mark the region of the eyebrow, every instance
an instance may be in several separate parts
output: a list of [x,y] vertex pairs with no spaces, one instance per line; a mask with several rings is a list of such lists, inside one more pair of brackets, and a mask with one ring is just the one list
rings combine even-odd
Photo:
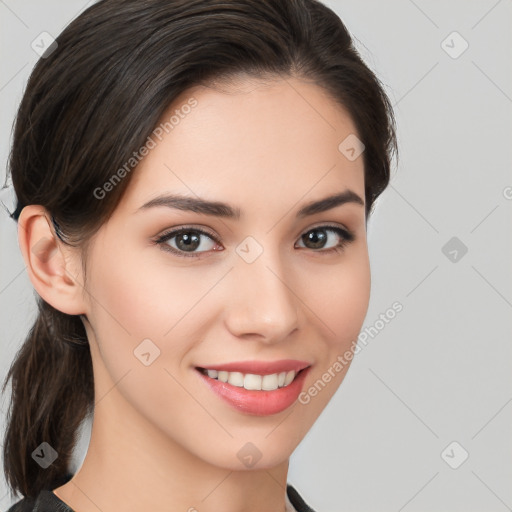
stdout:
[[[174,194],[164,194],[154,198],[142,205],[137,211],[145,210],[156,207],[165,207],[202,214],[237,220],[241,217],[241,209],[222,202],[205,200],[200,198],[190,197]],[[362,198],[353,191],[346,189],[345,191],[319,200],[309,202],[300,209],[297,214],[297,218],[302,218],[319,213],[324,212],[347,203],[352,203],[364,206],[364,202]]]

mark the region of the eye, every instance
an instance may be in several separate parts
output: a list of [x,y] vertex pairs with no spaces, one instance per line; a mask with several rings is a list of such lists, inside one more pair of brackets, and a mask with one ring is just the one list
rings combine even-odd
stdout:
[[[338,226],[331,226],[327,225],[313,228],[302,235],[299,240],[304,244],[302,247],[311,248],[317,250],[314,252],[327,252],[329,253],[333,251],[338,252],[342,251],[345,247],[347,245],[355,239],[354,235],[347,230]],[[323,249],[320,251],[315,249]]]
[[[198,253],[207,252],[210,250],[217,250],[214,245],[219,243],[213,234],[197,228],[186,227],[182,227],[159,236],[155,241],[156,244],[160,245],[162,249],[182,257],[199,257]],[[210,240],[204,241],[205,238]]]
[[[161,235],[154,240],[155,244],[160,245],[162,249],[181,257],[193,257],[198,258],[204,252],[224,250],[217,247],[220,243],[216,236],[211,233],[201,229],[183,226],[177,229],[171,230]],[[316,227],[305,232],[298,240],[304,244],[300,247],[323,253],[338,252],[342,251],[347,245],[355,239],[354,235],[347,230],[338,226],[332,226],[327,225]]]

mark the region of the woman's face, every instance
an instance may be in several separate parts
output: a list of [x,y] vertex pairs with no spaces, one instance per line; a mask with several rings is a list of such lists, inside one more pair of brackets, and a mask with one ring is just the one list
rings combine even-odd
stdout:
[[[347,113],[317,86],[292,78],[273,82],[246,81],[222,91],[199,86],[182,95],[162,119],[163,123],[175,115],[170,127],[156,131],[148,148],[115,212],[94,237],[88,253],[85,302],[86,326],[92,351],[96,393],[119,426],[116,436],[122,437],[130,430],[158,433],[160,449],[179,449],[213,465],[231,469],[268,468],[285,461],[308,431],[343,380],[351,360],[344,353],[353,348],[367,311],[370,288],[370,273],[366,235],[363,156],[354,159],[355,127]],[[311,205],[341,193],[343,200]],[[172,236],[169,232],[185,227],[185,231]]]

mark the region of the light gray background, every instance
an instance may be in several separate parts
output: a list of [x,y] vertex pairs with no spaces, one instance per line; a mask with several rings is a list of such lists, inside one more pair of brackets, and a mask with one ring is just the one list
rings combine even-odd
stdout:
[[[401,161],[369,224],[370,255],[372,264],[372,296],[364,327],[371,326],[397,300],[404,309],[359,352],[339,391],[292,457],[289,479],[318,512],[363,511],[488,511],[512,510],[512,398],[511,287],[512,133],[512,4],[511,0],[389,1],[326,1],[341,17],[357,41],[362,56],[383,81],[395,107],[398,125]],[[30,72],[37,59],[30,43],[44,30],[56,36],[86,6],[82,0],[54,1],[0,0],[1,76],[0,166],[3,180],[12,120]],[[15,223],[0,212],[0,273],[1,379],[35,316],[33,292],[17,245]],[[88,445],[87,424],[74,466],[80,465]],[[4,485],[0,485],[0,510],[11,505]],[[457,237],[458,253],[441,250],[452,237]],[[470,46],[457,58],[450,57],[462,49],[463,40],[449,34],[456,30]],[[459,464],[465,449],[470,457],[456,469],[449,466]],[[9,208],[12,204],[8,191],[1,194]],[[2,399],[2,423],[5,419],[6,397]],[[461,255],[460,244],[467,246],[467,254]]]

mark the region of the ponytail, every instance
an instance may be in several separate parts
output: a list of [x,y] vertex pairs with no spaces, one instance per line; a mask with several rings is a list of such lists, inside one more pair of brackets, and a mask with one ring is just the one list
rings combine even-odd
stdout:
[[69,463],[77,440],[78,428],[83,419],[93,410],[94,392],[92,362],[84,326],[79,316],[71,316],[58,311],[38,297],[38,316],[24,343],[17,353],[5,379],[2,390],[11,382],[11,398],[7,416],[7,427],[4,435],[3,461],[7,484],[13,490],[33,499],[42,490],[53,490],[69,479]]

